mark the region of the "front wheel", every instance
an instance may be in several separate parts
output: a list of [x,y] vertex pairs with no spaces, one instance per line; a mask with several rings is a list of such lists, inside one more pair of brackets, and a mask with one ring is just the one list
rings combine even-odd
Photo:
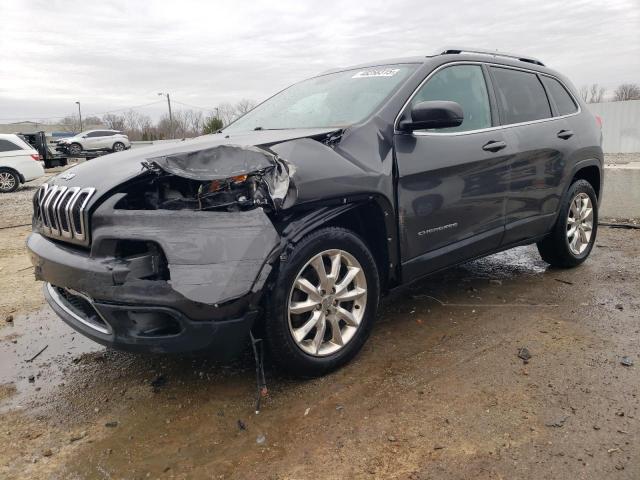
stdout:
[[313,232],[299,242],[287,261],[283,262],[277,276],[274,289],[268,300],[265,332],[268,349],[275,362],[283,369],[297,376],[308,377],[323,375],[345,364],[361,349],[371,330],[376,313],[379,296],[379,278],[375,260],[366,245],[357,235],[346,229],[331,227]]
[[74,156],[80,155],[82,151],[82,147],[81,145],[77,143],[74,143],[69,146],[69,154],[72,155],[76,155]]
[[595,242],[598,223],[598,201],[594,190],[590,183],[584,180],[577,180],[570,187],[566,195],[554,228],[548,236],[536,245],[543,260],[555,267],[566,268],[574,267],[584,262],[589,255]]
[[116,142],[115,144],[114,142],[113,149],[112,147],[113,152],[119,152],[124,150],[125,149],[125,145],[121,142]]

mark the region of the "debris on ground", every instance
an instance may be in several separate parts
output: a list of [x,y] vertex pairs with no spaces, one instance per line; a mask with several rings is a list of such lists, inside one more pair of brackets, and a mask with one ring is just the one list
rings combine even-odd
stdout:
[[238,428],[243,431],[247,429],[247,427],[245,423],[240,419],[238,419],[237,422]]
[[396,442],[397,440],[395,436],[391,435],[390,434],[387,438],[388,441],[391,442]]
[[34,383],[35,381],[35,377],[34,375],[30,375],[28,378],[28,382],[30,383]]
[[546,423],[545,422],[545,426],[550,427],[561,428],[566,422],[569,418],[569,416],[566,416],[559,419]]
[[105,423],[105,427],[110,428],[114,428],[118,426],[118,421],[110,421]]
[[624,310],[624,306],[621,304],[616,304],[615,307],[617,310],[622,311]]
[[260,445],[264,444],[266,442],[266,438],[265,435],[261,434],[257,436],[256,441],[257,444]]
[[623,356],[620,362],[623,366],[628,366],[626,367],[632,366],[634,365],[634,361],[629,357],[627,356]]
[[304,413],[304,416],[307,416],[309,414],[310,410],[309,406],[308,409],[307,407]]
[[70,443],[73,443],[77,441],[81,440],[87,436],[87,432],[85,431],[81,431],[81,432],[74,434],[70,437]]
[[49,345],[48,344],[44,347],[33,356],[27,360],[26,359],[26,363],[31,363],[47,349]]
[[150,384],[155,394],[156,393],[157,393],[161,387],[165,386],[167,382],[166,378],[162,375],[158,375],[154,380],[152,380]]
[[526,347],[522,347],[518,350],[518,354],[517,354],[520,359],[522,359],[524,364],[528,364],[530,359],[532,358],[532,356],[528,349]]
[[45,449],[42,454],[45,457],[51,457],[53,455],[53,451],[50,449]]
[[442,445],[440,445],[438,444],[433,447],[434,450],[440,450],[446,448]]
[[574,283],[570,281],[564,280],[565,279],[554,278],[555,281],[565,284],[570,285],[574,285]]
[[8,323],[13,323],[13,315],[7,315],[5,318],[5,322]]
[[498,279],[491,279],[490,278],[489,283],[495,285],[500,286],[502,285],[502,281]]

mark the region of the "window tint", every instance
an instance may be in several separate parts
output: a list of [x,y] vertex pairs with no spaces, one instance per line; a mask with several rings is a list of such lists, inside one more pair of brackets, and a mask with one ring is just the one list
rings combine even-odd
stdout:
[[116,134],[118,132],[110,131],[104,131],[100,133],[102,133],[102,136],[112,136]]
[[496,85],[496,92],[500,106],[501,117],[503,124],[510,124],[537,120],[551,117],[551,112],[548,100],[542,85],[535,74],[510,69],[491,67]]
[[411,102],[411,108],[419,102],[438,100],[455,101],[462,107],[464,115],[463,123],[457,127],[429,130],[439,132],[448,132],[467,131],[491,127],[491,114],[488,94],[482,70],[479,65],[458,65],[445,68],[434,74],[421,88],[413,98]]
[[22,148],[14,143],[7,140],[1,139],[0,140],[0,152],[7,152],[11,151],[22,150]]
[[99,131],[93,131],[95,132],[91,132],[86,136],[89,138],[95,137],[99,137],[103,136],[103,132]]
[[554,102],[558,110],[558,115],[565,115],[573,113],[577,111],[577,106],[572,98],[565,88],[560,82],[553,78],[545,76],[541,76],[542,80],[550,96]]

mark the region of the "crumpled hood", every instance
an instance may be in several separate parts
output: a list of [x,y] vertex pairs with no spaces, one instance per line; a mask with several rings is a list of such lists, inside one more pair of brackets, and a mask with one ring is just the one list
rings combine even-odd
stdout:
[[76,186],[83,187],[94,187],[97,193],[93,196],[92,203],[96,201],[106,193],[124,182],[132,179],[146,171],[142,163],[163,157],[200,151],[223,145],[258,147],[269,147],[276,144],[297,139],[325,135],[335,131],[335,128],[313,129],[266,130],[234,134],[219,133],[176,142],[163,142],[149,147],[137,148],[117,153],[107,155],[79,164],[52,178],[48,183],[70,187]]

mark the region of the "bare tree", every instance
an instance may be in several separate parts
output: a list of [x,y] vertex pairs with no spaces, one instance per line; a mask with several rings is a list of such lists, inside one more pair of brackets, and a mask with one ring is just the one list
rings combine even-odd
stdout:
[[590,96],[589,103],[598,103],[602,101],[604,94],[605,90],[604,87],[599,86],[597,83],[595,83],[591,85],[590,92]]
[[584,102],[588,102],[589,94],[589,86],[587,85],[583,85],[580,89],[579,94],[581,98]]
[[63,118],[60,122],[62,129],[67,132],[73,132],[77,133],[80,132],[80,126],[79,117],[76,115],[70,115]]
[[83,119],[83,124],[86,126],[98,126],[103,125],[102,119],[96,116],[89,116]]
[[102,119],[105,126],[109,129],[122,131],[125,130],[126,124],[125,116],[109,113],[104,115],[103,115]]
[[628,83],[627,84],[623,84],[617,87],[614,93],[614,101],[639,100],[640,98],[640,87],[638,84]]
[[600,86],[598,83],[596,83],[589,85],[583,85],[580,89],[579,94],[583,101],[587,103],[598,103],[602,101],[605,93],[605,88]]
[[239,117],[243,115],[251,110],[256,106],[256,102],[252,100],[248,99],[243,99],[236,103],[235,108],[237,117]]

